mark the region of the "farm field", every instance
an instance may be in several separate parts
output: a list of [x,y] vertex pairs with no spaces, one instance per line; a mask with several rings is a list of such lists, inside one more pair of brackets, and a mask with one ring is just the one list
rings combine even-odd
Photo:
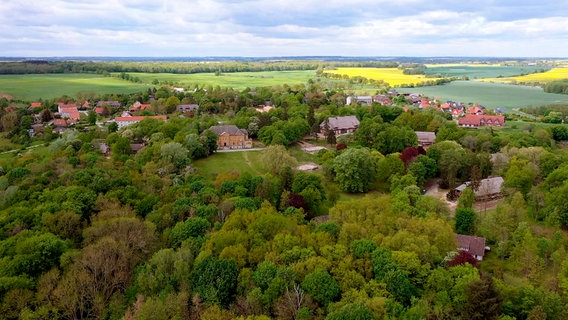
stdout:
[[144,82],[150,84],[157,79],[160,83],[169,81],[183,85],[191,85],[195,84],[228,87],[241,90],[248,87],[252,88],[257,87],[272,86],[286,84],[290,85],[299,84],[303,84],[316,75],[314,70],[303,70],[299,71],[276,71],[254,72],[223,73],[219,76],[212,73],[177,74],[169,73],[127,73],[130,75],[138,78]]
[[86,74],[45,74],[23,75],[0,75],[0,93],[9,94],[15,99],[30,101],[40,98],[45,99],[49,99],[65,95],[76,97],[78,92],[94,92],[98,94],[123,93],[133,93],[146,90],[148,85],[129,82],[121,79],[92,74]]
[[541,66],[510,66],[496,65],[474,64],[460,64],[438,65],[432,64],[434,65],[427,65],[426,74],[439,74],[446,77],[459,77],[466,76],[472,79],[507,77],[515,76],[537,72],[545,69]]
[[397,91],[404,93],[418,93],[445,101],[450,100],[458,102],[470,103],[477,103],[489,108],[503,108],[508,109],[531,106],[538,106],[554,104],[568,104],[568,95],[545,93],[541,88],[475,81],[455,81],[444,85],[412,88],[398,88]]
[[427,81],[433,81],[440,78],[427,78],[423,75],[407,75],[403,74],[403,70],[396,68],[336,68],[338,69],[325,71],[326,73],[346,75],[350,77],[355,77],[360,76],[368,79],[381,80],[387,83],[391,86],[406,86],[415,85]]
[[545,83],[556,80],[567,79],[568,77],[568,67],[563,67],[559,68],[555,68],[546,72],[542,73],[538,73],[530,74],[522,76],[515,77],[493,78],[483,79],[483,81],[491,82],[512,83]]

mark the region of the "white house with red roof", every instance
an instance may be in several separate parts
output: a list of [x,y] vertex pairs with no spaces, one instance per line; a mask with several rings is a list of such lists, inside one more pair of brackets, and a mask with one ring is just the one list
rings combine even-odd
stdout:
[[123,127],[137,123],[147,118],[158,119],[166,121],[168,116],[164,115],[159,115],[157,116],[125,116],[117,117],[113,120],[118,124],[119,129]]
[[476,114],[467,114],[458,120],[458,125],[463,127],[476,128],[482,126],[503,126],[505,122],[505,117],[503,116],[476,115]]

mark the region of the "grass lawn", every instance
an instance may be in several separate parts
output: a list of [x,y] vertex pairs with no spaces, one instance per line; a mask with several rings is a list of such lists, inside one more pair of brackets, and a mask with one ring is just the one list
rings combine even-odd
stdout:
[[207,158],[194,161],[192,164],[197,169],[199,174],[206,178],[209,181],[213,182],[218,174],[231,171],[236,171],[241,174],[245,173],[249,173],[254,176],[259,175],[264,175],[267,171],[260,158],[263,151],[244,151],[242,152],[218,152]]
[[248,88],[271,86],[286,84],[290,85],[306,83],[310,79],[314,79],[316,75],[314,70],[307,70],[305,71],[274,71],[252,72],[223,73],[217,76],[213,73],[178,74],[166,73],[127,73],[132,76],[137,77],[144,82],[149,84],[156,80],[160,82],[172,81],[186,86],[195,84],[228,87],[240,90]]
[[105,77],[101,75],[81,73],[83,74],[44,74],[22,75],[0,75],[0,93],[9,94],[15,99],[30,101],[36,100],[40,98],[45,99],[50,99],[66,95],[76,97],[78,92],[93,92],[99,94],[122,93],[133,93],[147,90],[148,84],[138,84],[112,77]]
[[495,83],[489,83],[477,81],[455,81],[444,85],[424,87],[408,88],[397,88],[397,91],[404,93],[419,93],[431,97],[440,99],[442,101],[450,100],[458,102],[470,103],[477,103],[489,108],[504,108],[510,111],[514,108],[533,106],[540,106],[554,104],[568,104],[568,95],[558,94],[546,93],[540,88],[524,86]]

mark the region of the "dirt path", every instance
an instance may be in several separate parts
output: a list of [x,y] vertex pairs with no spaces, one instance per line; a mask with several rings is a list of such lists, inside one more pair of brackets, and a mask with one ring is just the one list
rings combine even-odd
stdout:
[[242,154],[247,164],[251,169],[252,170],[258,175],[262,175],[262,173],[256,169],[256,165],[255,167],[250,159],[249,159],[247,151],[240,154]]

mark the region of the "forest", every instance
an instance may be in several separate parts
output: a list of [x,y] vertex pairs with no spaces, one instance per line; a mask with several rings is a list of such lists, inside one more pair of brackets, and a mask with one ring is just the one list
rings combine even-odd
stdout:
[[[1,141],[20,147],[16,152],[0,155],[0,319],[454,319],[560,319],[568,317],[568,269],[567,248],[568,206],[567,126],[562,123],[523,122],[508,114],[506,128],[465,129],[457,126],[447,113],[433,109],[420,110],[402,99],[393,106],[345,106],[343,91],[325,90],[313,81],[304,85],[236,90],[214,87],[178,92],[165,88],[129,95],[87,96],[76,102],[93,104],[99,99],[120,101],[123,106],[151,101],[152,107],[139,114],[168,114],[168,120],[147,119],[119,130],[115,126],[94,124],[123,111],[110,109],[105,116],[91,114],[72,130],[57,134],[47,127],[30,138],[28,131],[35,118],[53,118],[57,101],[74,102],[72,97],[43,101],[40,110],[9,109],[7,102],[0,106]],[[246,128],[261,150],[263,174],[241,173],[237,166],[211,177],[202,175],[195,163],[217,156],[216,135],[208,128],[220,122]],[[422,193],[431,182],[451,190],[466,181],[474,181],[493,176],[503,176],[503,196],[494,207],[479,209],[471,188],[466,188],[452,210],[445,200]],[[353,135],[315,137],[315,133],[328,116],[355,115],[361,124]],[[457,249],[456,232],[485,237],[490,250],[482,262]],[[305,137],[326,148],[314,155],[297,156],[291,149]],[[415,131],[436,132],[436,143],[427,149],[419,147]],[[199,112],[191,117],[174,111],[178,103],[200,103]],[[322,169],[308,173],[295,169],[307,157]],[[268,101],[275,107],[267,113],[256,112],[255,107]],[[131,143],[144,143],[145,147],[134,153]],[[110,154],[102,153],[101,144],[109,145]]]

